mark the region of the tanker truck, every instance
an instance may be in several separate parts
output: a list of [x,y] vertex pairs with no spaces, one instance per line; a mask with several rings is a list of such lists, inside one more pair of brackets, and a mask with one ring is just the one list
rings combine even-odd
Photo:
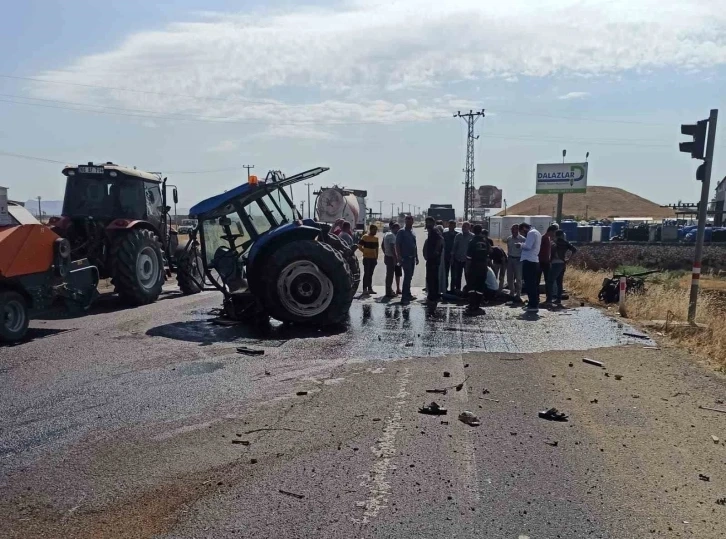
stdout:
[[355,190],[334,186],[329,188],[322,188],[316,193],[317,197],[315,206],[316,210],[316,220],[320,222],[332,224],[339,219],[343,219],[351,223],[353,229],[361,233],[366,229],[366,215],[367,211],[365,198],[367,195],[367,191]]

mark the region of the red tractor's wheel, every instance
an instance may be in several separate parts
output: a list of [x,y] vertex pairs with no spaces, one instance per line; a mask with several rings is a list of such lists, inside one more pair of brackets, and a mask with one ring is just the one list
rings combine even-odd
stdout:
[[154,302],[161,293],[164,280],[164,261],[161,245],[157,237],[152,231],[144,229],[134,229],[123,233],[115,240],[112,248],[113,268],[113,280],[116,291],[123,300],[132,305],[142,305]]
[[27,330],[29,322],[27,303],[24,297],[16,291],[5,291],[0,293],[0,342],[13,342],[21,340],[24,336]]

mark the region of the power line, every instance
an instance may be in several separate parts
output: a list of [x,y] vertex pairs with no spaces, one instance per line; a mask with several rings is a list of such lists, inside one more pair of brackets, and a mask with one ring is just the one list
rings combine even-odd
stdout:
[[[73,160],[69,160],[63,161],[40,157],[4,151],[0,150],[0,156],[10,157],[35,161],[56,164],[66,165],[76,162]],[[246,167],[229,167],[227,168],[204,170],[176,170],[164,171],[164,174],[208,174],[225,172],[240,171]]]
[[461,114],[460,110],[452,116],[466,120],[467,125],[467,142],[465,171],[465,179],[464,220],[468,220],[473,207],[473,196],[475,175],[474,142],[477,138],[474,134],[474,126],[479,119],[485,117],[485,112],[483,108],[475,114],[471,109],[469,113]]

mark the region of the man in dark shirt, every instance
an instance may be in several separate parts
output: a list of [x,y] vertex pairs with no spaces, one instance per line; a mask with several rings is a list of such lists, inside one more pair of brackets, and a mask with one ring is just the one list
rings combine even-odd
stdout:
[[442,235],[436,227],[433,217],[427,217],[425,222],[428,233],[424,248],[424,257],[426,261],[426,276],[427,298],[430,303],[435,303],[439,301],[442,293],[439,289],[439,268],[444,248],[444,240]]
[[[443,233],[444,243],[444,267],[446,288],[449,288],[449,276],[452,262],[454,241],[456,237],[459,233],[456,230],[456,221],[451,219],[448,223],[448,229]],[[444,292],[445,290],[440,291]]]
[[477,224],[473,228],[474,235],[469,244],[467,252],[467,270],[469,289],[469,304],[467,308],[467,314],[479,314],[482,312],[480,308],[481,302],[485,292],[487,275],[490,253],[490,247],[489,243],[483,234],[483,227]]
[[546,285],[550,281],[549,274],[551,259],[552,246],[556,231],[559,229],[558,225],[552,223],[548,228],[545,234],[542,235],[541,245],[539,253],[539,262],[540,268],[537,281],[538,287],[544,275],[546,297],[545,306],[550,305],[552,300],[549,287]]
[[401,299],[401,304],[406,305],[416,299],[411,293],[411,283],[415,267],[419,262],[416,238],[412,228],[413,224],[413,217],[409,215],[405,219],[405,228],[401,230],[396,234],[395,249],[397,263],[401,265],[403,272],[403,287]]

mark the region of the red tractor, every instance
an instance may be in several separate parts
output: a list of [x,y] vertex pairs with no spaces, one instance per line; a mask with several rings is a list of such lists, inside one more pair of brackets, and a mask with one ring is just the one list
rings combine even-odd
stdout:
[[[116,292],[129,305],[141,305],[154,302],[160,295],[165,279],[176,269],[180,290],[186,294],[199,293],[204,285],[204,275],[201,260],[192,245],[180,247],[176,231],[172,229],[169,219],[170,208],[167,204],[167,182],[158,175],[108,162],[104,164],[68,165],[62,170],[67,179],[61,218],[52,218],[49,224],[57,234],[70,240],[72,258],[87,258],[91,264],[97,267],[101,279],[111,278]],[[178,201],[177,189],[173,188],[172,193],[174,204]]]

